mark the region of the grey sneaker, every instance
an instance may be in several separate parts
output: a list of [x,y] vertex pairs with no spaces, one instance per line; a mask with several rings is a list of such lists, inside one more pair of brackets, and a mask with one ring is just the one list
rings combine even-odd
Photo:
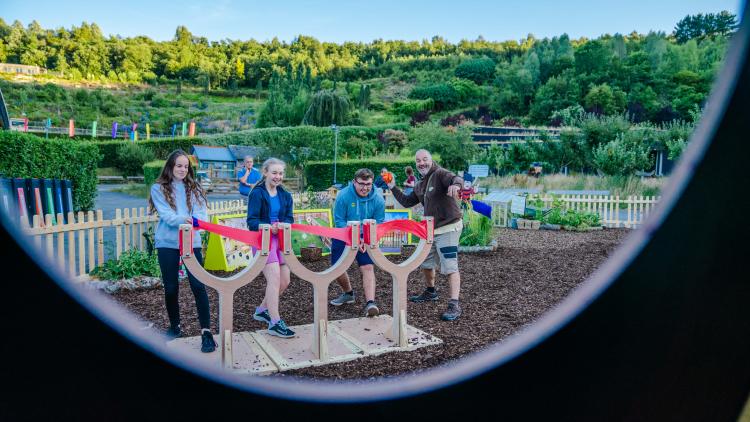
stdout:
[[379,313],[379,309],[374,301],[368,301],[364,309],[364,313],[366,317],[374,317],[378,315]]
[[412,296],[408,299],[412,302],[419,303],[429,301],[434,301],[438,300],[438,296],[437,291],[431,293],[426,288],[421,294],[414,296]]
[[330,301],[329,303],[334,306],[340,306],[344,304],[351,304],[355,302],[354,295],[353,293],[345,293],[347,292],[343,293],[338,297]]
[[447,312],[443,313],[441,319],[445,321],[452,321],[458,318],[461,314],[461,309],[459,304],[457,300],[450,300],[448,303],[448,307]]

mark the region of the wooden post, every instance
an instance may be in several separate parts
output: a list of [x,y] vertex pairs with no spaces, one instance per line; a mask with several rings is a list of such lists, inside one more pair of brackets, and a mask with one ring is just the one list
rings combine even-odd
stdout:
[[[54,244],[54,235],[51,233],[45,235],[46,249],[46,253],[49,260],[54,260],[53,250]],[[45,223],[47,227],[52,227],[52,214],[45,214]]]
[[87,273],[96,267],[95,245],[94,236],[95,231],[94,227],[95,227],[94,215],[93,211],[87,211],[87,226],[90,227],[88,231],[88,260]]
[[[56,261],[59,266],[59,269],[63,272],[65,272],[65,250],[64,248],[65,232],[61,230],[62,231],[57,232],[57,252]],[[64,221],[64,217],[63,213],[57,213],[57,221],[62,225]]]
[[[98,229],[97,244],[97,255],[98,259],[97,261],[100,266],[104,263],[104,230],[101,224]],[[102,223],[104,219],[103,218],[103,210],[96,210],[96,218],[97,222]]]
[[86,258],[85,253],[85,230],[82,229],[85,221],[83,212],[79,210],[78,215],[78,226],[81,226],[81,228],[78,232],[78,275],[82,276],[86,274],[85,263]]
[[69,274],[72,278],[76,275],[75,266],[75,232],[73,229],[75,227],[76,223],[74,212],[68,212],[68,222],[71,226],[71,230],[68,231],[68,265]]
[[119,259],[122,252],[122,215],[120,209],[115,209],[115,220],[113,223],[115,234],[115,259]]

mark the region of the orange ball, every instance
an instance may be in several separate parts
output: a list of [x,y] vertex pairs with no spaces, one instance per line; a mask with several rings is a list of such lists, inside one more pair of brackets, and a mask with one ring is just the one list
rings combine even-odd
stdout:
[[391,183],[393,179],[393,177],[392,173],[388,172],[383,175],[383,180],[387,183]]

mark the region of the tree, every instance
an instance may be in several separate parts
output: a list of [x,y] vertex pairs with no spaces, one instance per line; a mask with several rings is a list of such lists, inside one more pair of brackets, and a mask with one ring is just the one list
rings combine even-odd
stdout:
[[701,39],[717,35],[726,36],[735,30],[737,26],[737,19],[735,15],[727,11],[723,11],[717,14],[710,13],[705,15],[701,14],[693,15],[688,15],[676,24],[673,34],[678,43],[684,43],[692,39]]
[[569,73],[565,73],[559,76],[550,78],[545,84],[540,87],[535,96],[530,111],[530,116],[534,122],[544,124],[548,124],[551,116],[554,111],[563,109],[578,104],[579,86]]
[[596,114],[604,114],[608,115],[621,112],[625,106],[626,100],[625,94],[617,88],[613,89],[606,83],[592,87],[584,98],[584,104],[588,112],[592,112]]
[[305,113],[302,123],[317,126],[328,126],[332,124],[343,125],[347,122],[350,106],[348,99],[344,96],[340,95],[333,90],[323,90],[313,94],[309,107]]
[[479,85],[481,85],[493,79],[495,71],[495,65],[494,61],[488,58],[482,58],[478,59],[472,59],[462,62],[456,69],[454,73],[456,77],[470,80]]

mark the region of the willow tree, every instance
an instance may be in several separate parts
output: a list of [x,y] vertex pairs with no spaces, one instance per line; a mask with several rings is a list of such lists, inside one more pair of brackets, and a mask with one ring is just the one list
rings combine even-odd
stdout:
[[310,105],[305,114],[302,123],[317,126],[328,126],[332,124],[342,125],[346,122],[350,107],[348,99],[344,96],[338,94],[333,90],[322,90],[313,95]]

